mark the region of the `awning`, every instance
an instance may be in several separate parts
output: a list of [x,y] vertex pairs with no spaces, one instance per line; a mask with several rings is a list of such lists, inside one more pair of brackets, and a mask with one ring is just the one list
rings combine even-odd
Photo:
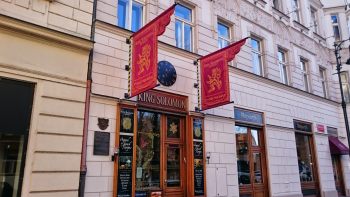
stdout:
[[331,154],[336,155],[344,155],[349,154],[349,148],[341,142],[338,138],[333,136],[329,136],[329,140],[330,150]]

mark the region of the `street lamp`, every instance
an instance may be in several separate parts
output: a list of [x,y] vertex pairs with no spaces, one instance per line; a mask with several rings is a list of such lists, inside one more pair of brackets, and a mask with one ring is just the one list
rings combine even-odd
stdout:
[[[345,123],[346,130],[348,142],[349,147],[350,145],[350,132],[348,119],[346,107],[346,103],[344,97],[341,78],[341,70],[342,66],[340,52],[342,49],[342,44],[347,41],[350,40],[350,38],[346,40],[344,40],[338,43],[334,43],[336,60],[337,65],[336,68],[337,73],[340,87],[341,99],[341,104],[343,111]],[[350,65],[350,57],[346,62],[346,64]],[[350,45],[349,47],[349,52],[350,50]]]

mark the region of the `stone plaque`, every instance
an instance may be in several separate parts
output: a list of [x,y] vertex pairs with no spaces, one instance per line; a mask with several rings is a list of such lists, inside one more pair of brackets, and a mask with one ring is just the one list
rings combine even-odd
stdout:
[[103,132],[95,131],[94,136],[94,143],[93,154],[96,155],[109,155],[110,145],[110,133],[108,132]]

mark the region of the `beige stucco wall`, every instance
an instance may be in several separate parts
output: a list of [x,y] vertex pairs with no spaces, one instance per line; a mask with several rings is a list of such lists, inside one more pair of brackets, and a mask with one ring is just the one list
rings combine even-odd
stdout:
[[89,41],[67,35],[36,26],[3,16],[0,16],[0,76],[11,79],[35,83],[35,90],[33,107],[31,119],[27,152],[22,190],[22,196],[77,196],[80,170],[80,162],[82,143],[83,124],[85,101],[88,56],[91,45]]

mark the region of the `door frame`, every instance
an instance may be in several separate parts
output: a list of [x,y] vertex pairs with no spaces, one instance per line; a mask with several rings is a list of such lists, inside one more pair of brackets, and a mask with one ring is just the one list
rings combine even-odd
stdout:
[[339,176],[340,181],[339,186],[341,191],[338,191],[337,187],[336,180],[335,181],[336,191],[342,195],[345,196],[346,194],[345,184],[344,179],[343,168],[342,164],[341,155],[331,155],[332,159],[332,166],[334,169],[333,162],[333,158],[336,159],[337,166],[335,166],[337,169],[339,173],[340,177]]

